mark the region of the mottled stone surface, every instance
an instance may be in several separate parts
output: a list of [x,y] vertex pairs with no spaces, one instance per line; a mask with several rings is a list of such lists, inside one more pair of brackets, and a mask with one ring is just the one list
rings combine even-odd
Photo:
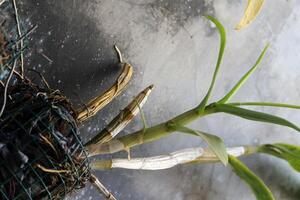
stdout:
[[[174,0],[92,0],[88,1],[70,0],[22,0],[20,6],[25,26],[38,23],[39,27],[32,37],[30,54],[27,59],[31,66],[43,72],[53,88],[59,88],[76,103],[80,102],[75,92],[85,101],[93,97],[113,83],[120,70],[117,66],[117,59],[112,46],[117,43],[127,60],[134,66],[135,72],[133,80],[125,93],[82,127],[81,132],[83,138],[88,139],[99,130],[123,108],[137,92],[153,82],[156,87],[144,109],[149,124],[153,125],[182,112],[196,105],[204,95],[210,82],[218,51],[219,39],[215,28],[201,16],[205,14],[211,14],[217,17],[225,26],[228,36],[228,44],[212,100],[222,97],[240,77],[255,61],[265,44],[269,42],[271,46],[260,67],[235,97],[233,101],[272,101],[299,104],[300,100],[300,25],[299,0],[267,0],[262,12],[251,26],[239,32],[233,30],[246,5],[246,1],[238,0]],[[95,173],[119,199],[125,199],[226,200],[249,200],[254,198],[247,186],[238,179],[231,171],[219,164],[196,166],[181,166],[157,172],[147,171],[114,170]],[[300,138],[295,131],[286,128],[248,121],[222,114],[218,114],[195,122],[191,126],[221,136],[228,146],[243,144],[256,144],[274,142],[288,142],[300,145]],[[276,198],[281,200],[300,199],[300,175],[292,172],[286,163],[267,156],[256,155],[242,160],[264,180],[274,193]],[[175,134],[156,142],[132,149],[132,156],[145,156],[161,154],[185,147],[204,145],[201,141],[186,135]],[[299,112],[286,109],[256,108],[264,111],[285,117],[296,123],[300,123]],[[101,199],[95,189],[88,188],[71,196],[70,199]],[[141,128],[141,123],[138,117],[122,134]],[[119,153],[113,157],[126,157],[126,153]],[[46,56],[54,62],[49,62]]]

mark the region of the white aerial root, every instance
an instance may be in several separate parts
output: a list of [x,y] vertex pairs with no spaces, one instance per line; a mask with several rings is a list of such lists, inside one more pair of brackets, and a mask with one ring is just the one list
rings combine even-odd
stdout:
[[[92,165],[92,169],[111,168],[137,169],[144,170],[156,170],[167,169],[173,167],[177,165],[188,163],[204,163],[215,162],[219,161],[215,154],[208,149],[204,149],[199,147],[200,148],[190,148],[177,151],[168,154],[157,156],[145,158],[131,158],[130,160],[126,159],[113,159],[108,162],[106,161],[95,161]],[[227,148],[227,152],[231,155],[237,157],[247,154],[247,148],[242,146],[240,147],[235,147]]]

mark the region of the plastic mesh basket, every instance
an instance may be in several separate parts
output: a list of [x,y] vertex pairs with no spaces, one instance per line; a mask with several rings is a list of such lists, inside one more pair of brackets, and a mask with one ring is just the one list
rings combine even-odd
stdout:
[[73,117],[67,100],[57,93],[53,93],[49,94],[30,83],[26,83],[22,82],[10,87],[10,95],[12,99],[7,104],[5,111],[0,120],[0,191],[3,199],[58,199],[63,197],[72,190],[83,187],[85,183],[89,178],[89,165],[87,159],[87,155],[79,138],[76,123]]
[[[90,177],[90,170],[86,152],[78,135],[78,131],[76,118],[76,114],[68,100],[58,91],[36,85],[26,78],[19,78],[15,72],[7,88],[7,95],[5,95],[5,86],[0,84],[0,110],[4,103],[4,95],[7,99],[4,111],[0,117],[0,200],[43,199],[63,199],[67,194],[75,189],[82,188]],[[5,44],[0,45],[0,49],[1,59],[0,80],[5,84],[15,61],[19,68],[18,60],[20,55],[20,51],[16,46],[17,37],[15,40],[8,39],[16,36],[13,29],[10,34],[6,32],[0,32]],[[12,9],[0,7],[1,11],[11,12]],[[3,55],[8,55],[5,60]]]

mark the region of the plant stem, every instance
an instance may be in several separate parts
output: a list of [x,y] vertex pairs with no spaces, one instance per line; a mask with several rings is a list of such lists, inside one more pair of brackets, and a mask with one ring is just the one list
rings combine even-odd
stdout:
[[203,112],[199,112],[197,108],[192,109],[177,116],[172,119],[165,122],[149,128],[140,130],[136,132],[116,139],[114,139],[109,142],[101,144],[93,144],[86,146],[91,156],[102,154],[114,153],[117,152],[130,149],[132,147],[142,144],[154,141],[167,136],[171,134],[172,132],[177,131],[170,125],[175,124],[183,126],[201,117],[211,114],[215,112],[215,108],[214,104],[209,104],[211,105],[206,106]]

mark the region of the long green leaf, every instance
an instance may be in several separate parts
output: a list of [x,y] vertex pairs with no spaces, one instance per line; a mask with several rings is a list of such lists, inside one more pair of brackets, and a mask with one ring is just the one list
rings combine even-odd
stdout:
[[299,105],[285,104],[281,103],[265,102],[234,102],[232,103],[228,103],[228,105],[237,106],[261,106],[276,107],[287,108],[296,109],[300,109],[300,106]]
[[238,159],[233,156],[229,155],[229,163],[233,169],[237,176],[238,176],[248,184],[251,188],[256,197],[257,200],[275,200],[271,192],[261,179],[257,176],[245,165]]
[[296,146],[288,144],[268,144],[261,146],[258,150],[258,152],[269,154],[285,160],[297,171],[300,172],[300,146]]
[[219,32],[220,36],[220,45],[218,57],[217,62],[214,73],[213,78],[208,91],[206,95],[199,105],[198,107],[198,111],[201,112],[203,112],[206,105],[213,89],[217,76],[220,66],[223,56],[225,47],[226,45],[226,33],[224,28],[220,22],[216,19],[211,16],[206,16],[206,18],[215,24]]
[[188,128],[187,127],[177,126],[176,125],[172,127],[174,128],[174,129],[180,132],[186,133],[198,136],[202,138],[208,145],[209,149],[211,149],[214,153],[226,167],[227,163],[228,165],[228,156],[226,148],[224,143],[222,139],[215,135],[210,134]]
[[251,69],[240,79],[237,83],[222,99],[217,102],[220,103],[225,103],[229,101],[240,88],[247,80],[254,71],[256,70],[264,56],[267,50],[269,45],[266,45],[262,52]]
[[264,113],[250,110],[243,108],[237,107],[232,105],[224,104],[216,104],[215,107],[216,112],[222,112],[230,114],[244,118],[250,120],[263,122],[275,124],[289,127],[296,130],[296,131],[300,132],[300,128],[294,124],[285,119],[269,114]]

